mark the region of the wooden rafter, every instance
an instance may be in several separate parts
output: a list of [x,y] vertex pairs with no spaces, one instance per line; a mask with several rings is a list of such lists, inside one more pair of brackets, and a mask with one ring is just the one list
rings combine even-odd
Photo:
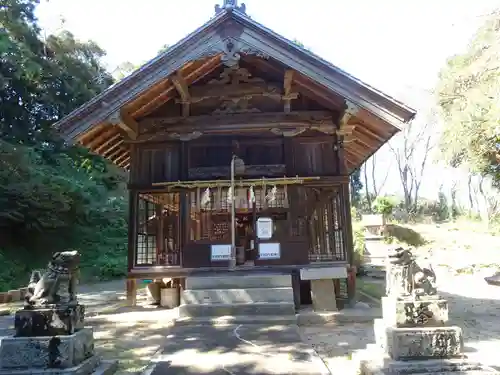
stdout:
[[181,98],[179,102],[182,106],[182,113],[183,117],[188,117],[190,111],[191,97],[188,86],[181,73],[177,71],[171,78],[172,82],[175,87]]
[[[300,74],[294,71],[293,78],[293,82],[301,93],[316,101],[327,108],[338,110],[342,106],[343,102],[342,98],[336,96],[326,90],[311,82]],[[271,72],[277,75],[282,74],[280,68],[269,62],[262,59],[254,58],[250,61],[260,70]]]
[[88,131],[77,137],[76,141],[82,144],[83,145],[87,143],[87,141],[94,137],[98,134],[102,132],[106,125],[105,123],[100,123]]
[[113,144],[107,148],[104,152],[100,153],[100,155],[107,157],[108,154],[109,156],[111,152],[117,148],[121,146],[122,147],[124,147],[120,145],[123,145],[124,141],[124,139],[120,139],[119,141]]
[[116,134],[116,130],[112,127],[110,127],[102,132],[94,138],[88,142],[82,144],[86,147],[92,151],[97,147],[101,145],[104,141],[115,134]]
[[371,149],[375,149],[379,147],[380,146],[380,142],[368,136],[367,136],[361,132],[356,128],[354,133],[353,134],[353,138],[367,147]]
[[122,168],[126,166],[128,164],[129,164],[131,158],[130,157],[129,155],[127,158],[126,158],[117,165],[121,168]]
[[129,154],[128,150],[124,150],[124,151],[120,156],[113,160],[113,163],[117,165],[121,165],[119,164],[124,161],[128,157],[130,157]]
[[376,141],[384,143],[385,141],[384,137],[378,134],[369,128],[364,124],[358,124],[356,128],[357,133],[361,133],[365,134],[369,137],[375,139]]
[[126,150],[125,148],[121,147],[120,147],[112,153],[108,155],[106,155],[106,158],[113,160]]
[[[171,98],[169,97],[175,89],[173,85],[161,92],[148,102],[132,113],[131,112],[131,116],[136,119],[144,116],[152,112],[158,108]],[[211,73],[220,63],[220,59],[219,56],[214,56],[206,61],[200,66],[188,74],[184,76],[184,79],[188,85],[189,85]]]
[[121,137],[121,134],[118,133],[113,136],[97,147],[94,151],[97,154],[106,154],[109,150],[105,149],[109,146],[113,147],[115,146],[114,142],[119,141]]

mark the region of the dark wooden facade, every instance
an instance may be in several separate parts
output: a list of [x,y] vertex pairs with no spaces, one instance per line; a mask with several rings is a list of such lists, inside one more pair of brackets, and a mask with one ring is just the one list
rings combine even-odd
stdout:
[[[309,266],[350,265],[353,249],[349,195],[349,175],[415,115],[414,111],[259,24],[241,12],[241,8],[228,7],[223,9],[198,30],[123,80],[54,125],[68,141],[77,142],[129,172],[130,211],[129,222],[129,278],[181,277],[193,271],[228,268],[228,261],[211,260],[211,244],[231,244],[230,206],[227,199],[230,182],[230,164],[234,155],[245,164],[236,176],[235,197],[238,218],[251,222],[243,225],[250,234],[258,217],[272,217],[274,222],[273,238],[265,241],[281,244],[280,259],[264,259],[254,256],[253,267],[282,267],[293,269]],[[256,198],[250,204],[246,197],[251,190]],[[251,235],[256,251],[262,243]]]

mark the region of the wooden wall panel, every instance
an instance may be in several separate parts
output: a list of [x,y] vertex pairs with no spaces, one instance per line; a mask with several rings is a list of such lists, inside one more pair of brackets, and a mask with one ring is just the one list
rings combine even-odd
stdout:
[[131,168],[131,184],[145,186],[155,183],[180,180],[180,152],[181,146],[177,143],[166,143],[159,145],[137,145],[135,149],[133,162]]
[[334,143],[333,139],[329,140],[321,140],[312,138],[303,138],[297,137],[292,141],[293,155],[293,174],[301,176],[328,176],[337,175],[338,173],[337,153],[334,148]]

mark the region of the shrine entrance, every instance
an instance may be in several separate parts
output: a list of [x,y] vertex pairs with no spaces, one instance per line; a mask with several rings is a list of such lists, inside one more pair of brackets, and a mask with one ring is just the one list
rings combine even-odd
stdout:
[[238,214],[237,212],[236,217],[235,243],[236,247],[236,265],[239,266],[253,267],[257,256],[256,252],[255,225],[254,215],[251,213]]

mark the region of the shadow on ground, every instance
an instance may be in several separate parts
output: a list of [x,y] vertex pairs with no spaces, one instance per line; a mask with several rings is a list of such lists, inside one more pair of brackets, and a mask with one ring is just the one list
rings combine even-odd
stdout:
[[238,325],[240,326],[204,326],[174,327],[170,329],[163,351],[156,359],[156,368],[150,373],[154,375],[169,374],[175,375],[200,374],[237,374],[241,375],[250,374],[325,374],[329,373],[321,360],[309,346],[302,342],[296,328],[291,326]]

